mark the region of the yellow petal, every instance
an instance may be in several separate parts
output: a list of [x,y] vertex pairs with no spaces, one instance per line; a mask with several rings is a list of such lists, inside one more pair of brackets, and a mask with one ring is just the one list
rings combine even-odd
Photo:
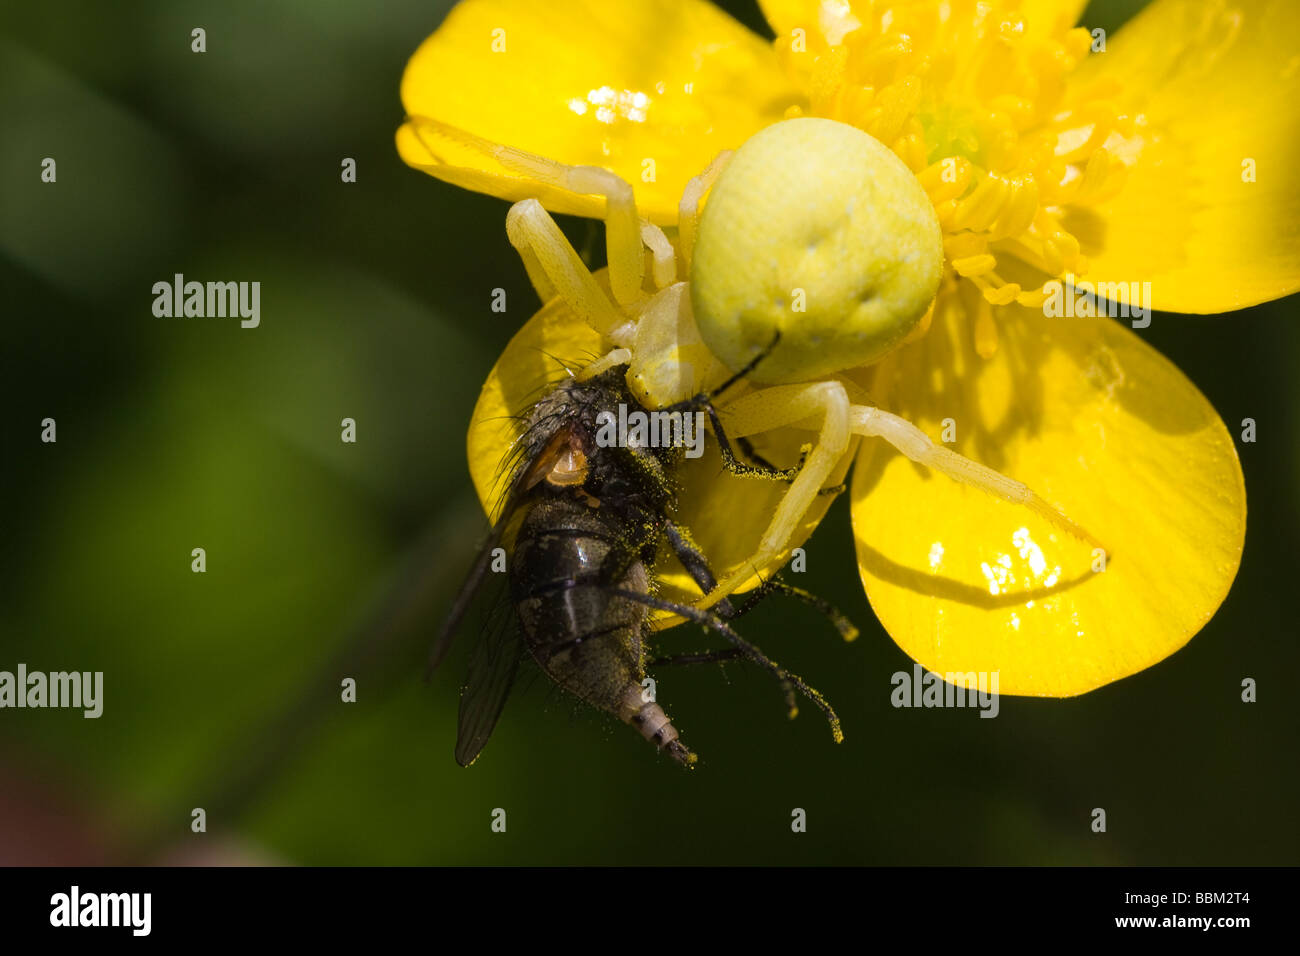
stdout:
[[[873,15],[871,5],[858,0],[759,0],[759,6],[779,41],[791,36],[794,29],[803,29],[806,37],[835,37],[861,17]],[[1075,26],[1088,0],[1022,0],[1018,3],[1013,1],[998,5],[999,12],[1009,15],[1018,11],[1028,27],[1047,33],[1054,33]]]
[[1055,35],[1079,24],[1080,17],[1087,5],[1087,0],[1021,0],[1017,7],[1029,28],[1050,35]]
[[576,317],[557,299],[544,307],[512,338],[495,364],[482,388],[472,416],[467,438],[467,454],[472,479],[481,504],[492,521],[498,519],[508,476],[502,469],[510,448],[523,431],[523,423],[515,417],[526,413],[544,391],[566,377],[566,368],[576,371],[601,351],[601,337]]
[[[443,25],[421,45],[408,64],[400,90],[408,117],[429,119],[495,143],[512,146],[569,164],[606,166],[634,185],[641,213],[659,224],[674,223],[682,187],[720,151],[740,146],[753,132],[777,120],[801,97],[785,80],[771,46],[705,0],[576,0],[564,3],[517,0],[466,0],[451,11]],[[417,119],[403,126],[396,141],[403,160],[449,182],[512,200],[533,194],[554,211],[600,216],[604,202],[594,197],[573,197],[531,183],[470,146]]]
[[1001,693],[1047,696],[1076,695],[1141,670],[1177,651],[1208,621],[1225,596],[1239,566],[1245,526],[1245,491],[1234,444],[1218,415],[1187,377],[1132,332],[1110,319],[1053,319],[1017,306],[998,310],[999,347],[991,361],[973,357],[971,324],[953,295],[941,300],[930,334],[878,365],[875,390],[881,406],[915,422],[938,442],[947,418],[955,429],[955,450],[1028,485],[1099,539],[1106,551],[1105,571],[1094,571],[1094,549],[1025,510],[911,464],[876,440],[864,441],[852,485],[854,525],[861,577],[877,616],[905,653],[938,674],[998,673]]
[[[576,371],[601,352],[600,338],[557,299],[545,306],[511,339],[490,373],[474,410],[467,438],[468,459],[475,488],[486,512],[496,519],[505,485],[501,463],[523,428],[519,419],[544,390],[566,377],[565,366]],[[680,484],[678,509],[672,518],[687,529],[719,579],[737,568],[758,549],[759,540],[788,485],[770,480],[738,477],[723,469],[711,431],[705,440],[703,457],[683,461],[675,476]],[[808,430],[790,428],[750,437],[758,454],[782,468],[797,463],[801,446],[816,436]],[[659,568],[660,595],[666,600],[689,603],[701,594],[673,556],[661,552]],[[834,499],[823,495],[810,510],[789,547],[803,545]],[[834,483],[843,481],[853,455],[847,455],[829,480]],[[746,388],[741,384],[723,398],[738,397]],[[606,285],[606,271],[597,272],[598,281]],[[718,408],[726,422],[726,402]],[[770,566],[763,568],[766,578],[775,568]]]
[[[759,4],[765,18],[776,36],[778,47],[788,47],[796,37],[795,30],[801,30],[805,49],[814,53],[824,49],[828,42],[836,46],[847,33],[859,26],[861,22],[851,3],[822,0],[760,0]],[[866,5],[860,2],[855,5],[861,9]]]
[[[1150,281],[1154,308],[1200,314],[1236,309],[1283,296],[1300,288],[1300,139],[1300,58],[1295,39],[1300,32],[1300,5],[1293,0],[1242,0],[1230,4],[1203,0],[1157,0],[1108,40],[1106,53],[1094,53],[1070,81],[1077,92],[1098,81],[1114,80],[1122,89],[1119,101],[1139,117],[1132,136],[1113,135],[1106,147],[1131,164],[1123,190],[1098,208],[1073,210],[1063,221],[1091,262],[1088,280]],[[1255,182],[1242,181],[1247,160],[1253,161]]]

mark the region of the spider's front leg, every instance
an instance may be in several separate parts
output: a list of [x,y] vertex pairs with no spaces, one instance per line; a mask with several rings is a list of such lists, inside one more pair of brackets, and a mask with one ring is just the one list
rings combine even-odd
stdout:
[[[579,194],[604,196],[606,203],[605,226],[610,286],[615,302],[623,309],[629,309],[643,297],[644,247],[649,244],[654,260],[654,274],[657,284],[662,285],[669,281],[675,265],[671,246],[660,229],[639,219],[632,186],[614,173],[596,166],[570,166],[510,147],[498,146],[494,156],[502,166],[523,173],[540,182]],[[524,254],[513,233],[510,241]],[[551,221],[554,234],[559,234],[558,227]],[[572,248],[560,233],[561,238],[572,253]]]
[[797,532],[803,517],[847,451],[851,440],[850,415],[851,405],[847,391],[837,380],[766,388],[743,396],[725,407],[726,429],[733,437],[739,437],[820,419],[817,439],[779,505],[754,554],[696,605],[706,609],[735,591],[778,559]]
[[850,435],[881,438],[909,459],[930,468],[956,481],[1037,513],[1067,533],[1095,547],[1103,547],[1090,533],[1024,484],[935,443],[916,426],[898,416],[870,406],[852,404],[842,383],[832,381],[804,385],[778,386],[751,393],[725,407],[729,430],[737,436],[815,421],[820,416],[821,424],[817,443],[780,504],[755,553],[697,604],[702,608],[713,606],[776,561],[795,534],[801,519],[848,446]]
[[610,300],[548,212],[533,198],[513,204],[507,215],[506,225],[508,238],[519,253],[531,282],[543,303],[559,296],[581,320],[607,340],[615,338],[626,320]]
[[689,277],[691,260],[699,219],[703,197],[717,179],[733,154],[733,150],[724,150],[717,155],[700,174],[690,179],[686,185],[679,203],[678,244],[683,280]]
[[953,480],[976,488],[998,498],[1027,508],[1067,533],[1097,548],[1104,547],[1091,534],[1027,486],[988,467],[936,444],[916,426],[898,416],[870,406],[853,406],[851,410],[852,429],[855,434],[883,439],[910,460],[939,472]]
[[654,281],[660,289],[672,281],[676,265],[672,247],[661,229],[639,218],[632,186],[612,172],[595,166],[571,166],[516,148],[496,143],[428,118],[419,118],[414,127],[416,134],[436,156],[439,138],[454,142],[459,148],[473,150],[508,170],[541,184],[577,194],[603,196],[606,204],[605,218],[609,282],[612,302],[539,200],[526,198],[512,206],[507,216],[507,233],[543,303],[558,296],[593,329],[609,340],[621,331],[621,346],[630,341],[632,307],[643,299],[645,247],[651,248]]

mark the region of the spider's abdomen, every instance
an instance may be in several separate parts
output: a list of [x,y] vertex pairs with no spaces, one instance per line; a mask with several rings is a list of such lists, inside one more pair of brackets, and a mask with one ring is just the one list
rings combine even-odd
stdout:
[[936,296],[944,261],[941,229],[931,200],[909,168],[886,146],[855,127],[822,118],[797,118],[769,126],[748,140],[735,154],[713,187],[702,213],[691,266],[691,298],[696,326],[712,352],[732,370],[741,369],[781,333],[780,342],[748,378],[770,384],[812,380],[844,369],[872,364],[902,342],[925,314]]

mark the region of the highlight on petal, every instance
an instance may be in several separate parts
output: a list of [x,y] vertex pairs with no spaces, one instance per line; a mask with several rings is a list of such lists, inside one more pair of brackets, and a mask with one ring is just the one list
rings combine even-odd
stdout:
[[1078,240],[1091,265],[1085,279],[1118,282],[1151,281],[1151,301],[1156,309],[1193,313],[1228,311],[1274,299],[1300,289],[1300,122],[1300,58],[1295,39],[1300,33],[1300,5],[1291,0],[1235,0],[1231,4],[1198,0],[1156,0],[1108,41],[1106,52],[1093,54],[1070,79],[1072,93],[1113,99],[1134,117],[1131,132],[1112,132],[1104,146],[1130,166],[1124,188],[1097,207],[1066,213],[1065,226]]
[[1209,619],[1223,600],[1239,566],[1245,527],[1245,488],[1233,441],[1213,408],[1184,375],[1131,331],[1107,318],[1053,319],[1015,305],[1000,310],[998,351],[989,361],[974,356],[967,312],[954,295],[941,299],[930,333],[878,365],[874,390],[880,406],[910,419],[935,439],[956,438],[950,448],[1024,482],[1103,543],[1104,555],[1025,510],[911,464],[878,441],[863,442],[852,485],[852,512],[861,578],[879,619],[904,652],[935,673],[963,675],[952,682],[973,687],[976,674],[998,672],[1001,693],[1070,697],[1140,671],[1180,649]]
[[594,196],[572,197],[548,188],[539,189],[470,145],[474,137],[531,152],[571,165],[597,165],[610,169],[635,186],[641,214],[661,225],[674,223],[682,187],[722,150],[737,147],[759,129],[782,118],[786,109],[803,98],[786,80],[770,45],[705,0],[572,0],[542,3],[531,0],[466,0],[454,7],[441,27],[422,44],[407,65],[400,89],[408,120],[397,136],[398,151],[407,163],[458,185],[510,199],[537,195],[551,210],[599,217],[604,201]]
[[[776,35],[778,45],[788,46],[801,40],[807,50],[815,53],[824,51],[828,46],[838,45],[847,34],[862,24],[849,0],[759,0],[759,4],[766,20]],[[867,6],[859,2],[858,7]]]
[[[519,418],[547,389],[568,375],[564,367],[576,371],[600,354],[601,338],[557,299],[547,304],[511,339],[486,380],[471,418],[467,444],[471,476],[483,508],[495,520],[507,479],[501,473],[502,460],[524,426]],[[777,481],[738,477],[723,469],[712,431],[705,438],[703,457],[684,460],[675,475],[681,489],[675,520],[688,530],[719,579],[739,567],[757,550],[759,540],[788,485]],[[813,431],[792,428],[751,436],[756,452],[781,468],[798,462],[801,446],[816,439]],[[674,556],[666,550],[660,554],[657,580],[664,599],[688,604],[701,594]],[[789,547],[802,545],[824,516],[834,498],[824,495],[815,503]],[[853,459],[848,454],[830,480],[842,482]],[[740,384],[724,398],[744,395],[745,387]],[[658,615],[662,625],[680,622],[671,616]],[[776,566],[763,568],[763,578],[770,577]],[[603,269],[596,278],[605,285],[607,274]],[[718,410],[726,423],[726,402]],[[743,591],[760,583],[756,577]]]

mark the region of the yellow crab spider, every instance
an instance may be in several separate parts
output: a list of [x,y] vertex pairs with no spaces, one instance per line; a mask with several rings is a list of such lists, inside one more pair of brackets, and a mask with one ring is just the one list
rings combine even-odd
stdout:
[[1004,500],[1028,507],[1070,534],[1096,546],[1090,535],[1025,485],[936,444],[906,419],[850,398],[861,389],[836,373],[873,364],[918,331],[933,304],[943,269],[942,235],[930,200],[902,161],[876,140],[854,127],[826,119],[796,118],[766,127],[732,154],[722,154],[683,189],[675,247],[662,230],[638,216],[632,186],[606,169],[571,166],[469,136],[469,142],[507,169],[556,188],[605,198],[609,295],[591,273],[538,200],[525,199],[510,208],[507,233],[543,303],[558,297],[601,337],[607,353],[580,374],[586,376],[626,362],[630,389],[647,408],[664,408],[696,397],[762,355],[746,379],[754,388],[719,409],[729,435],[738,438],[792,426],[816,430],[817,437],[751,556],[696,603],[703,608],[744,587],[783,556],[807,512],[857,436],[881,438],[911,460]]

